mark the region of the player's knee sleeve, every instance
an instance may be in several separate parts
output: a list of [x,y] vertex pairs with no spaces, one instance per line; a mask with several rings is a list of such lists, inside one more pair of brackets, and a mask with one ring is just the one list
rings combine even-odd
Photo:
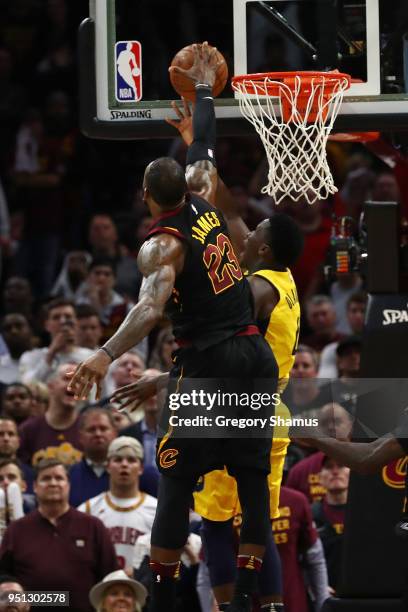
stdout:
[[268,537],[262,566],[259,578],[259,587],[260,595],[264,597],[271,595],[282,595],[283,590],[282,581],[282,571],[280,557],[273,535],[271,525]]
[[192,493],[195,483],[188,480],[167,477],[162,475],[159,485],[158,498],[158,502],[155,519],[152,528],[151,544],[154,546],[169,549],[178,549],[184,546],[188,537],[189,529],[189,509],[192,504]]
[[202,538],[206,563],[209,570],[211,585],[213,587],[228,584],[235,582],[236,572],[236,551],[233,527],[233,520],[218,522],[203,519],[203,523],[201,531]]
[[234,474],[237,481],[238,491],[239,498],[242,510],[242,526],[240,539],[241,543],[248,543],[265,546],[270,529],[269,506],[270,506],[269,495],[269,490],[266,476],[263,472],[256,470],[240,469]]

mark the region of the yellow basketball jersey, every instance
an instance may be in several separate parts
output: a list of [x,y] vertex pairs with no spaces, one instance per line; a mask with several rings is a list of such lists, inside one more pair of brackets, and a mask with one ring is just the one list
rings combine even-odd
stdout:
[[279,380],[288,379],[290,371],[293,365],[299,335],[300,325],[300,307],[295,283],[289,268],[284,272],[267,269],[254,272],[254,275],[262,277],[275,287],[279,294],[279,301],[273,310],[269,319],[264,335],[274,354],[279,368]]

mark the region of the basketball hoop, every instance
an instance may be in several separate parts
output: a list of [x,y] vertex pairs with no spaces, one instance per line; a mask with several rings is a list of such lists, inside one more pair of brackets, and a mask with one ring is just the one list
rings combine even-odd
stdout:
[[264,145],[269,165],[268,182],[262,189],[262,193],[272,196],[277,204],[287,196],[295,202],[304,197],[310,205],[317,200],[324,199],[337,191],[326,159],[326,145],[345,92],[350,86],[351,80],[350,76],[336,71],[330,72],[306,72],[264,73],[234,76],[231,83],[239,101],[241,113],[252,124],[259,135]]

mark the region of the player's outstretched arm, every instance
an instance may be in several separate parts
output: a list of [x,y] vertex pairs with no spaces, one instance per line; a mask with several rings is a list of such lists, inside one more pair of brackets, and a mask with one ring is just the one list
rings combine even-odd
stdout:
[[97,386],[97,397],[100,397],[101,383],[111,363],[117,358],[140,342],[162,318],[166,302],[171,295],[177,274],[181,271],[184,263],[184,248],[180,240],[167,234],[159,234],[143,244],[138,257],[138,266],[144,277],[140,291],[138,303],[134,306],[114,335],[106,342],[104,346],[77,367],[73,374],[68,388],[73,392],[77,398],[86,399],[95,383]]
[[339,462],[362,474],[373,474],[392,461],[405,456],[405,452],[395,437],[390,434],[368,443],[361,443],[341,441],[331,438],[318,437],[311,439],[306,441]]
[[144,375],[137,381],[128,385],[118,388],[111,397],[111,401],[120,403],[119,411],[130,407],[131,412],[135,410],[142,403],[159,392],[163,388],[167,387],[169,377],[169,373],[163,373],[154,376],[148,375]]
[[[188,165],[186,177],[189,190],[208,201],[222,212],[227,223],[234,249],[238,254],[243,251],[245,238],[250,231],[238,212],[236,203],[230,191],[220,177],[213,162],[203,159]],[[188,147],[194,142],[197,129],[197,122],[193,128],[193,116],[188,101],[182,99],[182,108],[173,100],[172,107],[178,119],[166,118],[166,122],[178,130]],[[204,111],[205,122],[203,126],[199,125],[199,130],[208,136],[215,128],[215,114]],[[215,145],[215,136],[213,145],[210,140],[202,146],[203,158]],[[201,111],[199,103],[194,110],[195,118]],[[201,138],[197,138],[198,143]]]
[[[202,156],[203,159],[188,165],[186,172],[186,178],[189,190],[214,205],[214,202],[218,177],[217,171],[214,165],[205,158],[208,153],[208,149],[212,147],[211,142],[207,142],[207,148],[204,143],[198,144],[198,157]],[[178,119],[173,119],[169,117],[165,119],[168,124],[177,129],[186,145],[190,147],[195,140],[195,147],[201,138],[194,138],[193,117],[189,103],[182,97],[182,109],[174,100],[171,105]],[[203,130],[208,133],[210,130]]]
[[[169,70],[181,73],[192,80],[195,84],[196,92],[196,104],[192,124],[192,139],[185,133],[177,126],[183,137],[188,144],[186,176],[190,189],[206,199],[210,203],[214,205],[217,182],[217,173],[215,165],[215,117],[212,90],[220,63],[217,57],[216,48],[210,48],[207,42],[193,45],[193,65],[187,70],[177,66],[171,66]],[[190,112],[189,107],[185,103],[184,108],[185,119],[189,118]],[[182,113],[176,111],[180,120]],[[194,188],[190,183],[194,182]],[[174,125],[171,121],[167,121]]]

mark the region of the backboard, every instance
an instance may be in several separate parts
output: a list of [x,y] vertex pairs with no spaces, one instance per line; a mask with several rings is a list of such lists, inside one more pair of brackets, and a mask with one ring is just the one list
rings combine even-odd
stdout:
[[[404,0],[174,0],[142,0],[136,3],[125,0],[90,0],[90,16],[81,24],[79,34],[81,129],[89,137],[115,139],[134,139],[171,137],[175,134],[163,119],[170,114],[170,101],[177,98],[168,78],[168,67],[177,51],[185,45],[206,40],[224,53],[231,75],[270,71],[337,69],[352,75],[353,83],[345,98],[334,128],[341,131],[366,130],[397,131],[408,129],[408,2]],[[219,134],[246,134],[252,128],[241,117],[230,83],[216,100],[217,130]]]

